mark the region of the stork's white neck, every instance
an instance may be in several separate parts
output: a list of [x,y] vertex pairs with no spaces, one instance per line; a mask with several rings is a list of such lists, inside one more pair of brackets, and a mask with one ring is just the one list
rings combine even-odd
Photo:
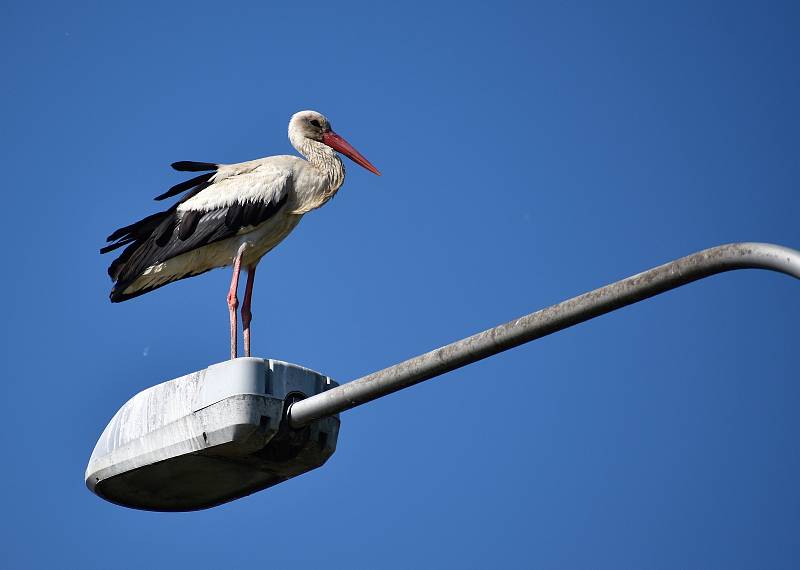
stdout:
[[332,198],[345,181],[345,169],[342,161],[336,152],[325,144],[295,133],[290,132],[290,140],[293,145],[308,161],[316,169],[328,179],[328,188],[320,188],[320,194],[311,198],[316,203],[308,209],[312,209],[320,206]]

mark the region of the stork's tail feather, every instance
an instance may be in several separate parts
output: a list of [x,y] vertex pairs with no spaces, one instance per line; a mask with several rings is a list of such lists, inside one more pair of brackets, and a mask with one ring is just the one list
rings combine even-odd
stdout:
[[120,281],[114,284],[111,290],[109,297],[112,303],[119,303],[136,297],[142,295],[159,287],[167,284],[166,282],[159,285],[137,289],[130,292],[126,292],[126,289],[134,283],[135,279],[124,281]]
[[210,270],[210,269],[197,272],[191,272],[181,275],[172,275],[166,278],[153,277],[152,279],[147,279],[147,276],[139,276],[116,282],[112,288],[109,296],[111,303],[119,303],[139,296],[174,282],[190,277],[202,274]]

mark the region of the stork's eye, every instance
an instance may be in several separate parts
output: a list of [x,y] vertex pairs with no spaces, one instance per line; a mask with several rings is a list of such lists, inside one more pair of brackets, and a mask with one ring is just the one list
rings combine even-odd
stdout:
[[314,119],[310,121],[310,124],[318,128],[321,128],[321,124],[320,123],[317,119]]

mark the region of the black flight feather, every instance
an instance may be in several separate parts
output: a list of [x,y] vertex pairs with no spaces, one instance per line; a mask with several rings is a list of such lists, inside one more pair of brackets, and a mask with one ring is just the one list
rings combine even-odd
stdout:
[[192,197],[210,184],[201,184],[193,189],[180,200],[164,211],[152,214],[134,223],[119,229],[109,235],[106,241],[111,243],[100,249],[100,253],[104,254],[126,245],[128,246],[119,257],[109,266],[108,273],[115,280],[119,270],[128,260],[138,246],[152,236],[162,246],[166,244],[173,234],[177,220],[174,214],[178,205]]
[[165,223],[162,223],[153,234],[155,238],[156,245],[160,247],[167,245],[172,238],[177,222],[177,216],[172,215],[165,219]]
[[[177,210],[178,206],[213,184],[210,180],[214,173],[209,172],[176,185],[156,199],[163,199],[183,192],[187,193],[168,209],[151,215],[113,232],[107,239],[110,243],[101,249],[101,253],[106,253],[125,246],[121,254],[111,263],[108,272],[114,283],[110,297],[112,302],[120,302],[140,295],[172,282],[204,272],[204,268],[184,274],[171,276],[167,281],[155,280],[151,283],[143,283],[134,290],[126,292],[142,275],[147,268],[185,253],[234,236],[249,227],[254,227],[268,220],[287,203],[291,178],[287,178],[283,187],[267,202],[257,200],[241,204],[237,203],[211,210]],[[180,171],[193,171],[216,170],[217,164],[185,161],[173,163],[173,168]]]
[[[150,217],[162,216],[155,228],[151,221],[147,226],[150,234],[142,236],[145,226],[138,227],[131,233],[124,234],[121,238],[126,243],[112,244],[116,247],[127,245],[122,254],[109,266],[109,274],[115,282],[110,295],[111,302],[121,302],[148,292],[166,284],[165,282],[126,293],[125,290],[141,276],[143,271],[149,267],[212,243],[234,236],[244,228],[261,224],[274,215],[288,200],[288,191],[268,202],[254,202],[243,205],[236,202],[228,206],[208,211],[196,210],[176,211],[177,204],[168,210]],[[198,273],[189,273],[181,276],[175,276],[173,281],[192,276]]]
[[111,242],[126,237],[139,235],[148,233],[157,226],[162,220],[165,212],[159,212],[148,216],[130,225],[124,227],[117,230],[107,237],[106,241]]
[[163,200],[181,193],[194,187],[203,184],[207,187],[210,180],[216,173],[212,172],[210,173],[205,173],[180,183],[175,185],[164,193],[154,198],[157,201]]
[[242,221],[244,209],[244,205],[237,202],[235,202],[229,206],[225,218],[225,225],[230,228],[242,226],[241,220]]
[[109,276],[114,279],[133,254],[137,246],[156,232],[160,235],[165,221],[168,222],[174,215],[177,203],[168,210],[150,215],[136,223],[116,231],[107,240],[117,239],[116,243],[105,246],[100,250],[101,254],[106,253],[125,245],[127,246],[120,256],[112,262],[108,269]]
[[135,241],[135,238],[129,237],[118,242],[101,248],[100,251],[101,254],[105,254],[131,242]]
[[182,241],[187,240],[195,231],[200,220],[203,215],[203,211],[189,210],[185,211],[179,225],[178,239]]
[[169,284],[186,278],[191,277],[205,273],[211,269],[200,271],[192,272],[169,281],[162,282],[145,288],[138,289],[132,292],[124,292],[130,284],[132,284],[138,277],[131,278],[126,281],[121,281],[117,282],[111,292],[110,297],[111,302],[116,303],[126,301],[152,291]]
[[216,170],[218,169],[218,165],[214,163],[190,161],[178,161],[171,164],[172,168],[178,171],[183,171],[198,172]]

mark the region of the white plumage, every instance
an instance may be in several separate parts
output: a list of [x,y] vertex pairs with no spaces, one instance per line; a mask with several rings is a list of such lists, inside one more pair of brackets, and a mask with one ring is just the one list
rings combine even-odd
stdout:
[[180,162],[172,164],[177,170],[212,171],[175,186],[157,199],[161,199],[186,192],[185,196],[169,209],[150,216],[114,232],[108,239],[111,244],[100,250],[104,253],[122,246],[128,246],[109,268],[109,273],[115,283],[111,293],[112,302],[125,301],[177,280],[202,273],[214,268],[233,265],[234,269],[228,300],[231,322],[231,358],[237,355],[236,318],[238,277],[242,264],[248,271],[248,281],[242,308],[245,356],[250,354],[250,305],[255,268],[260,259],[286,237],[296,226],[304,214],[323,205],[334,196],[345,180],[344,166],[335,151],[341,152],[368,170],[380,174],[362,155],[332,130],[326,117],[314,111],[302,111],[294,115],[289,124],[289,140],[306,159],[288,155],[275,156],[234,164]]

